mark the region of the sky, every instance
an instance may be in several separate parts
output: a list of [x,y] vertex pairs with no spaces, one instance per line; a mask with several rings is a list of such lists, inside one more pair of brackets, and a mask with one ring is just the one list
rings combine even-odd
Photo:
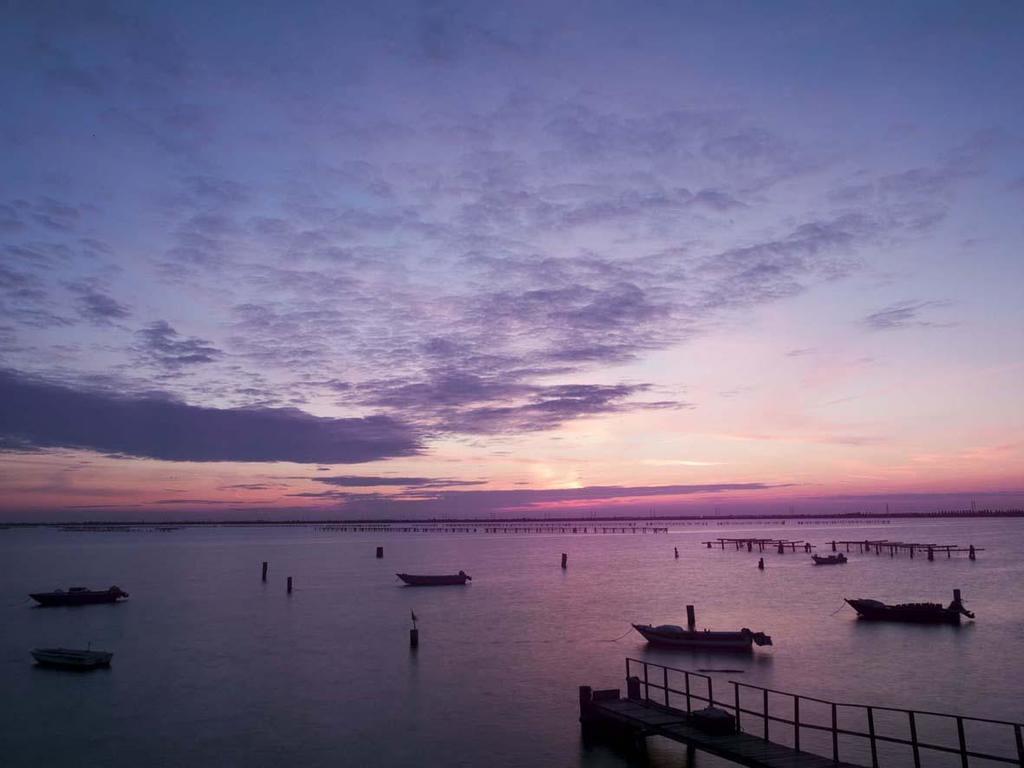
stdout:
[[7,520],[310,518],[816,511],[1024,506],[1024,5],[1012,2],[632,2],[542,3],[7,2],[0,4],[0,504]]

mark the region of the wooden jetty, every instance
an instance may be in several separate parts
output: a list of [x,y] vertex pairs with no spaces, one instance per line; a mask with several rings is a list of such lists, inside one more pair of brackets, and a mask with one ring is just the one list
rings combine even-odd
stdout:
[[975,560],[977,552],[984,551],[984,548],[978,548],[973,545],[941,544],[929,543],[882,540],[875,540],[831,541],[832,552],[838,551],[837,545],[845,546],[845,552],[850,552],[852,546],[858,553],[869,553],[873,552],[877,555],[887,552],[892,557],[907,552],[912,560],[916,553],[925,555],[928,560],[934,560],[935,554],[945,553],[948,560],[953,554],[966,553],[971,560]]
[[[580,719],[585,735],[616,737],[642,749],[647,736],[661,736],[686,745],[688,751],[700,750],[750,768],[849,768],[886,765],[929,765],[942,755],[959,757],[960,766],[1001,764],[1024,766],[1024,724],[926,711],[834,702],[730,680],[731,690],[724,701],[714,698],[714,680],[707,675],[636,659],[626,658],[626,697],[622,699],[619,689],[595,690],[586,685],[579,688]],[[987,734],[984,747],[968,741],[967,732]],[[999,751],[992,751],[993,732],[998,735]]]
[[508,534],[513,535],[542,534],[664,534],[669,532],[668,526],[649,523],[603,523],[582,522],[577,524],[532,522],[483,524],[473,525],[424,522],[419,524],[365,523],[332,524],[319,526],[319,530],[326,532],[376,533]]
[[812,551],[817,546],[803,540],[778,539],[774,538],[742,537],[738,538],[728,537],[720,537],[713,540],[704,541],[705,546],[710,549],[718,546],[724,551],[728,546],[738,551],[752,552],[756,550],[761,553],[773,550],[780,554],[784,554],[787,548],[794,553],[799,550],[808,553]]

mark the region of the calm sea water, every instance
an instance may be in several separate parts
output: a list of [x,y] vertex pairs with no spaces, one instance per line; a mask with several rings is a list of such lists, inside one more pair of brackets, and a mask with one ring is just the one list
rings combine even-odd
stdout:
[[[578,726],[577,686],[624,687],[624,658],[634,656],[686,668],[729,667],[744,672],[714,675],[725,692],[729,678],[835,700],[920,708],[1024,721],[1024,520],[958,520],[850,526],[820,525],[680,527],[666,535],[539,535],[345,534],[306,528],[196,528],[167,533],[73,533],[42,529],[0,531],[0,763],[6,766],[524,766],[622,766],[639,759],[608,745],[584,745]],[[757,554],[704,550],[703,538],[746,534],[827,540],[875,538],[970,543],[986,548],[977,561],[854,555],[846,567],[814,568],[806,555],[765,554],[766,571],[756,570]],[[767,631],[776,645],[739,658],[653,651],[629,627],[629,622],[685,624],[685,604],[695,603],[701,627]],[[842,597],[947,601],[956,586],[979,620],[959,628],[860,624]],[[113,669],[78,675],[35,668],[27,652],[35,646],[86,646],[115,651]],[[33,609],[25,594],[69,585],[109,586],[113,583],[132,593],[123,604],[72,609]],[[414,589],[401,586],[393,572],[454,572],[463,568],[475,578],[467,588]],[[681,749],[652,739],[647,760],[653,765],[685,765]],[[407,647],[410,610],[420,618],[421,644],[416,654]],[[262,560],[270,561],[270,581],[259,581]],[[698,766],[724,765],[714,758],[698,754]],[[284,593],[287,575],[295,577],[295,593]],[[560,552],[569,553],[569,570],[559,568]],[[385,559],[374,559],[376,545],[385,546]]]

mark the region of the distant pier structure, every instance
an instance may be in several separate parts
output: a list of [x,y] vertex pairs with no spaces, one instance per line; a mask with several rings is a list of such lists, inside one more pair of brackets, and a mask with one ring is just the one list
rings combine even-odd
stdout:
[[669,530],[668,526],[657,522],[584,521],[562,522],[523,521],[519,522],[485,523],[445,523],[435,522],[413,523],[336,523],[320,525],[318,530],[326,532],[373,533],[436,533],[459,534],[497,534],[514,535],[537,534],[666,534]]
[[794,554],[799,550],[808,554],[817,546],[803,540],[798,540],[767,538],[756,538],[742,537],[738,538],[720,537],[714,540],[705,541],[706,548],[710,549],[717,546],[723,550],[730,547],[738,551],[757,552],[761,553],[775,550],[778,554],[784,554],[787,549]]
[[887,554],[891,557],[907,553],[911,559],[916,556],[925,556],[929,561],[934,560],[936,554],[945,554],[947,559],[951,558],[953,554],[967,554],[970,560],[975,560],[978,552],[982,552],[985,548],[979,548],[971,544],[966,546],[958,544],[945,544],[895,541],[887,540],[849,540],[831,542],[832,551],[837,551],[838,546],[844,547],[846,552],[854,551],[865,554],[873,553],[877,555]]

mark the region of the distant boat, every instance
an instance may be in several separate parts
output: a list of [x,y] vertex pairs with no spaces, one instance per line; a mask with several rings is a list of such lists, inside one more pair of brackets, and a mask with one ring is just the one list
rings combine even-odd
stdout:
[[633,624],[632,626],[651,644],[700,650],[750,651],[754,643],[759,646],[772,645],[771,637],[761,632],[753,632],[747,628],[736,631],[718,631],[686,629],[676,625],[661,625],[657,626]]
[[849,561],[843,553],[834,554],[826,556],[818,555],[811,555],[815,565],[830,565],[845,564]]
[[899,622],[960,624],[962,615],[973,619],[975,614],[965,609],[960,598],[960,590],[954,590],[954,600],[946,607],[938,603],[909,603],[889,605],[875,599],[846,599],[847,603],[855,609],[861,619],[873,621],[888,621]]
[[37,593],[30,594],[30,597],[44,607],[59,606],[75,606],[108,603],[114,603],[123,598],[127,598],[129,594],[115,585],[106,590],[92,590],[81,587],[73,587],[65,591],[60,589],[51,592]]
[[79,670],[88,670],[103,667],[109,667],[114,653],[100,651],[67,649],[61,648],[39,648],[31,651],[33,657],[40,666]]
[[431,586],[454,585],[463,585],[472,578],[460,570],[456,575],[416,575],[401,573],[396,574],[402,581],[411,586]]

